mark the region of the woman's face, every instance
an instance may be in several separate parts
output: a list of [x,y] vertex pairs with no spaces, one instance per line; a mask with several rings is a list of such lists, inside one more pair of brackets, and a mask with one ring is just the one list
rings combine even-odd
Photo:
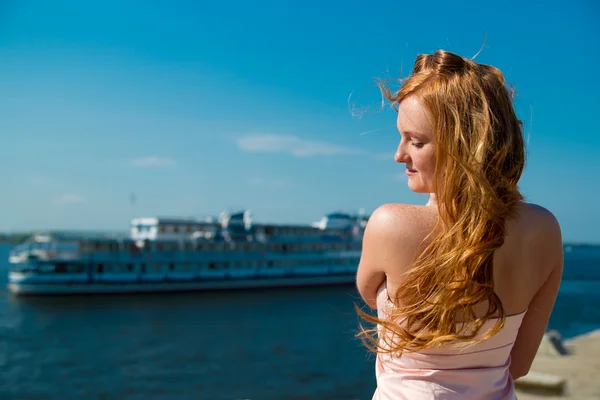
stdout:
[[418,193],[434,193],[434,187],[435,155],[434,152],[434,136],[429,117],[426,111],[414,96],[409,96],[400,103],[399,108],[397,122],[397,126],[401,139],[394,157],[395,161],[406,165],[406,173],[408,177],[408,185],[411,190]]

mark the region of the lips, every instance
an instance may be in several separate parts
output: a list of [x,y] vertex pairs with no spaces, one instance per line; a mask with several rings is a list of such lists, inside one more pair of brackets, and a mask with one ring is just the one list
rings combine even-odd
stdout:
[[407,167],[406,169],[407,173],[411,173],[412,174],[417,173],[417,170],[412,169]]

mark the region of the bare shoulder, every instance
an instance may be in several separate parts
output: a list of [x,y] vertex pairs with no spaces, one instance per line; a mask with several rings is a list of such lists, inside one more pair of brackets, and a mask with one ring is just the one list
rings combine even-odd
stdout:
[[545,222],[553,224],[557,224],[557,220],[552,212],[540,205],[532,203],[527,203],[523,202],[519,207],[518,214],[528,218],[534,218],[538,220],[538,222]]
[[410,206],[398,204],[386,204],[377,208],[370,216],[363,236],[363,242],[361,256],[357,272],[356,281],[358,290],[366,304],[373,308],[377,308],[377,293],[382,283],[388,278],[391,271],[399,265],[403,264],[406,252],[406,238],[414,219]]
[[394,236],[402,236],[406,234],[414,234],[415,230],[421,230],[420,228],[424,226],[429,227],[431,220],[435,218],[437,212],[433,207],[429,207],[405,204],[389,203],[379,207],[371,214],[366,228],[373,233],[381,233]]
[[430,233],[436,221],[438,211],[431,207],[402,204],[384,204],[376,209],[369,218],[364,236],[364,244],[368,247],[375,247],[380,250],[385,247],[399,251],[413,250],[418,247],[425,236]]
[[[519,207],[512,235],[513,248],[521,248],[524,253],[528,253],[529,260],[538,260],[533,265],[538,265],[535,269],[543,278],[556,269],[562,269],[563,259],[563,248],[561,227],[557,218],[551,211],[539,205],[528,203],[522,203]],[[514,245],[515,242],[520,244]]]
[[518,219],[520,228],[526,230],[530,238],[539,244],[558,245],[562,246],[562,235],[560,225],[555,215],[547,209],[539,205],[531,203],[522,203],[518,210]]

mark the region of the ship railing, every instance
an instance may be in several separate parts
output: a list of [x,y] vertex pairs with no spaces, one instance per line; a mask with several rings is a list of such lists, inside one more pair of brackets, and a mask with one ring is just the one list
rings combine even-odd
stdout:
[[54,252],[53,256],[49,258],[67,261],[76,260],[81,258],[81,253],[80,253],[76,251],[56,251],[58,252]]
[[9,256],[9,260],[12,262],[24,262],[28,260],[34,260],[36,259],[45,261],[54,259],[67,260],[72,260],[80,258],[81,254],[75,250],[63,250],[49,249],[32,248],[28,249],[20,249],[16,251],[12,251]]

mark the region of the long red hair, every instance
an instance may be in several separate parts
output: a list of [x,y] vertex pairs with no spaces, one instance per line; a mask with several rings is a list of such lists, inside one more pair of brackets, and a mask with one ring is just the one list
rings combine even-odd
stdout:
[[[506,221],[515,215],[517,206],[523,199],[517,185],[525,165],[525,151],[521,124],[514,111],[511,94],[500,71],[492,66],[484,65],[445,51],[440,50],[432,54],[418,56],[411,74],[394,94],[385,84],[379,83],[383,94],[397,108],[406,97],[414,95],[429,114],[434,134],[436,161],[436,192],[439,211],[438,225],[421,249],[406,274],[394,299],[394,307],[388,311],[389,318],[377,318],[358,309],[359,316],[379,326],[379,331],[362,327],[359,336],[370,349],[380,352],[418,351],[452,342],[466,344],[484,340],[494,335],[503,327],[506,316],[501,302],[494,290],[493,254],[504,242]],[[492,318],[498,318],[493,327],[481,336],[481,327]],[[487,312],[482,316],[476,316],[475,305],[487,302]]]

